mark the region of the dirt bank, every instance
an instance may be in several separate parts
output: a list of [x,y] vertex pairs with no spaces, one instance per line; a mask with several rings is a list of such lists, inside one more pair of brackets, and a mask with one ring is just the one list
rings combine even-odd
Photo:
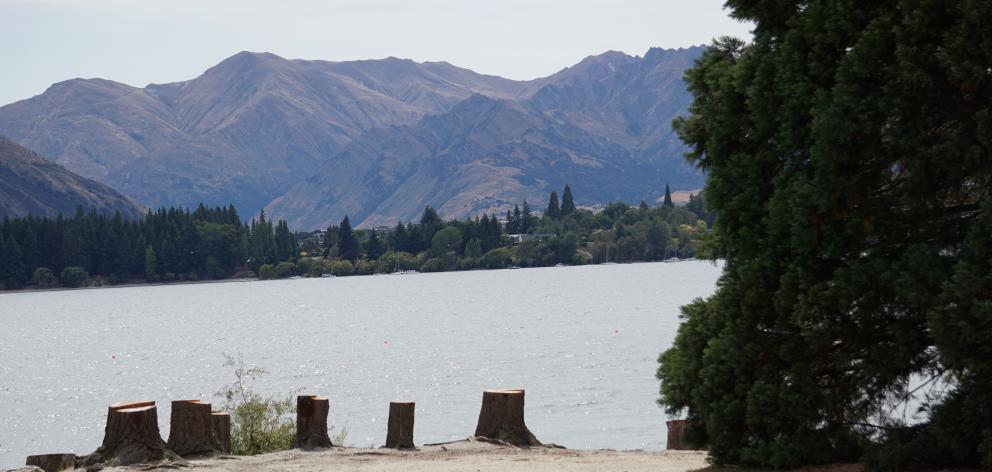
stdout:
[[[320,471],[400,471],[404,472],[449,471],[581,471],[678,472],[700,469],[707,466],[704,452],[667,451],[663,452],[596,450],[595,451],[546,448],[521,449],[476,442],[457,442],[443,445],[424,446],[414,451],[400,451],[381,449],[339,448],[311,452],[294,450],[256,456],[227,456],[190,460],[188,465],[197,470],[208,471],[313,472]],[[169,470],[184,469],[183,464],[169,464],[162,467],[140,469],[145,470]],[[134,468],[102,469],[107,472],[134,472]]]

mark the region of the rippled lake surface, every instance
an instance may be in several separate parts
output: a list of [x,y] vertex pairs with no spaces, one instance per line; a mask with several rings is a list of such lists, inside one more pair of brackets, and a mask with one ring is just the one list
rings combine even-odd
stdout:
[[462,439],[473,433],[484,388],[525,387],[527,424],[539,439],[572,448],[663,449],[665,444],[665,414],[657,405],[656,357],[672,343],[678,324],[679,306],[713,292],[721,268],[705,261],[675,262],[406,275],[115,288],[0,295],[0,468],[21,465],[28,454],[62,452],[89,453],[101,443],[107,405],[116,401],[156,399],[162,436],[168,438],[169,400],[195,398],[220,402],[215,393],[232,380],[232,369],[223,366],[223,353],[235,354],[270,371],[256,386],[264,394],[285,394],[293,389],[330,397],[332,426],[349,428],[346,445],[366,446],[384,443],[389,400],[416,400],[416,443]]

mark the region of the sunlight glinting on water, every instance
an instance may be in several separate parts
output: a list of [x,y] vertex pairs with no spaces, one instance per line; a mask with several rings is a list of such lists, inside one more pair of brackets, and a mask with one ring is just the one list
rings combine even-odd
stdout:
[[223,353],[238,354],[271,372],[258,381],[258,390],[266,394],[311,393],[330,396],[332,425],[349,429],[348,446],[382,445],[389,400],[417,401],[415,440],[418,444],[465,438],[473,433],[484,388],[519,387],[527,389],[527,424],[539,439],[572,448],[661,449],[665,443],[665,413],[654,404],[659,386],[654,377],[657,355],[672,343],[678,324],[679,306],[713,292],[721,268],[703,261],[682,262],[427,274],[116,288],[0,295],[0,439],[0,467],[17,467],[28,454],[59,452],[89,453],[102,441],[107,404],[122,400],[156,400],[162,437],[168,437],[169,400],[197,398],[220,403],[215,393],[232,380],[232,370],[223,366]]

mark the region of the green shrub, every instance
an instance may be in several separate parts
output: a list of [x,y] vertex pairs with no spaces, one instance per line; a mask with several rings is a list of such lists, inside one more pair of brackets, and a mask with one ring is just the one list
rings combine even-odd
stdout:
[[227,276],[227,272],[221,265],[216,257],[212,256],[208,256],[206,259],[205,272],[206,277],[210,279],[221,279]]
[[431,258],[426,261],[420,268],[420,272],[439,272],[447,270],[447,266],[443,260],[439,258]]
[[474,269],[478,267],[479,263],[478,259],[471,257],[464,257],[459,263],[459,270],[469,270]]
[[464,250],[464,256],[475,260],[479,259],[482,255],[481,242],[478,238],[471,238],[466,244]]
[[571,264],[576,265],[585,265],[591,263],[591,258],[586,253],[580,252],[576,252],[571,259]]
[[399,258],[398,270],[410,270],[419,268],[422,264],[413,256],[405,252],[388,252],[379,258],[379,272],[386,273],[394,272],[397,268],[396,259]]
[[296,429],[293,417],[295,413],[295,402],[290,394],[286,398],[266,397],[254,392],[254,382],[267,372],[261,367],[246,367],[243,359],[225,355],[224,367],[233,367],[235,379],[233,383],[224,387],[218,394],[224,398],[223,409],[231,414],[231,431],[232,455],[252,455],[291,449],[295,437]]
[[[242,356],[234,357],[224,353],[225,360],[224,367],[234,367],[234,381],[225,387],[217,394],[223,398],[222,409],[231,415],[231,437],[232,455],[253,455],[292,449],[296,433],[294,392],[290,392],[284,399],[274,396],[263,396],[255,391],[254,384],[258,378],[268,373],[263,367],[247,367]],[[328,431],[332,436],[331,440],[334,445],[343,445],[349,432],[344,426],[338,434],[333,434],[335,427],[331,426]]]
[[68,266],[63,269],[61,275],[62,284],[66,287],[74,288],[83,286],[89,279],[89,274],[84,268],[76,266]]
[[258,278],[263,280],[267,280],[273,278],[273,266],[270,264],[264,264],[258,267]]
[[344,260],[340,260],[334,262],[331,266],[330,270],[333,275],[338,276],[347,276],[352,275],[354,271],[354,267],[350,261]]
[[332,263],[331,262],[321,258],[312,258],[306,263],[309,267],[306,271],[307,274],[312,277],[319,277],[326,273],[330,273]]
[[279,262],[273,269],[273,278],[282,279],[290,277],[296,274],[296,266],[291,262]]
[[505,268],[509,266],[511,262],[511,257],[509,251],[504,248],[498,248],[490,251],[483,256],[480,262],[481,266],[488,269],[496,269]]
[[58,280],[49,268],[44,267],[40,267],[33,273],[32,282],[36,287],[43,288],[48,288],[57,287],[59,284]]
[[371,275],[375,273],[377,266],[376,262],[365,260],[360,260],[356,265],[355,272],[359,275]]

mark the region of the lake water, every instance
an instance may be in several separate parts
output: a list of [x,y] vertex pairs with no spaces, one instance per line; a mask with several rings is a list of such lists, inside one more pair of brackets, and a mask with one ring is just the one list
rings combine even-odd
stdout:
[[348,427],[347,445],[366,446],[384,443],[389,400],[416,400],[416,443],[462,439],[473,433],[484,388],[525,387],[527,424],[540,440],[575,448],[664,449],[666,414],[657,405],[656,357],[672,343],[679,321],[679,306],[713,292],[721,268],[704,261],[675,262],[428,274],[116,288],[0,295],[0,468],[21,465],[27,455],[58,452],[89,453],[101,443],[107,404],[128,400],[156,399],[163,438],[168,436],[169,400],[195,398],[220,402],[214,394],[233,379],[231,369],[223,366],[223,353],[237,354],[271,372],[256,384],[263,394],[284,394],[294,389],[331,398],[331,425]]

